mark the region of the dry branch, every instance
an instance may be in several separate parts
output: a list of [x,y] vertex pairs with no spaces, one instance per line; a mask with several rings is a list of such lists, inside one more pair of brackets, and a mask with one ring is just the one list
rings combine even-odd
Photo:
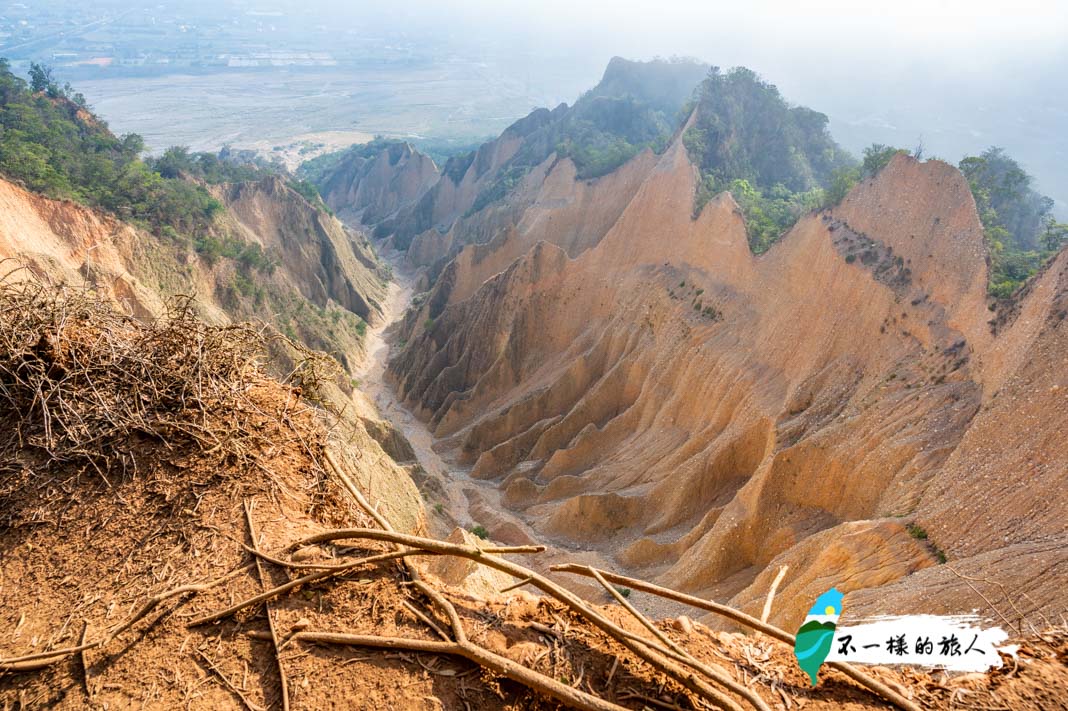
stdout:
[[668,656],[699,671],[707,677],[745,699],[760,711],[771,711],[766,703],[756,692],[737,682],[723,669],[717,666],[700,662],[673,641],[640,612],[614,587],[606,581],[600,572],[594,569],[594,576],[598,581],[616,600],[624,608],[644,627],[648,630],[667,648],[664,653]]
[[770,586],[762,611],[760,620],[764,623],[767,623],[775,596],[778,588],[790,567],[786,565],[782,565],[779,569],[777,574]]
[[239,689],[235,686],[217,666],[202,652],[198,651],[197,655],[208,670],[214,674],[223,684],[225,687],[239,698],[244,706],[251,711],[265,711],[267,710],[255,704]]
[[292,550],[303,546],[340,540],[375,540],[469,559],[519,578],[530,578],[530,584],[555,598],[613,638],[634,654],[691,691],[717,707],[738,711],[742,708],[738,703],[657,649],[650,647],[649,642],[628,632],[596,611],[580,597],[533,571],[503,558],[490,554],[476,547],[449,543],[437,540],[382,530],[357,528],[328,531],[313,535],[291,544],[287,549]]
[[[275,659],[280,681],[280,691],[283,711],[289,711],[289,699],[287,679],[280,652],[281,647],[269,601],[265,601],[264,608],[268,623]],[[244,500],[244,507],[251,543],[254,552],[258,554],[258,541],[252,515],[252,507],[248,500]],[[267,586],[267,578],[262,564],[257,554],[256,561],[256,566],[261,588]]]
[[220,611],[197,618],[188,623],[189,628],[217,621],[228,617],[245,608],[270,600],[306,584],[337,575],[365,564],[370,564],[400,559],[412,555],[418,555],[419,551],[407,550],[398,550],[361,559],[330,569],[317,571],[270,589]]
[[[569,707],[586,711],[627,711],[624,707],[564,684],[470,642],[454,642],[352,634],[302,631],[294,634],[290,639],[312,643],[354,646],[444,654],[462,657],[495,673],[517,682],[537,692],[558,700]],[[263,633],[250,632],[251,637],[267,639]]]
[[[637,579],[604,571],[598,570],[601,575],[610,582],[627,586],[634,589],[712,612],[752,629],[762,632],[791,646],[794,646],[794,636],[777,627],[728,606],[706,600]],[[841,672],[877,695],[906,711],[921,711],[919,706],[879,681],[850,665],[842,662],[828,662],[826,665]],[[576,564],[562,564],[551,566],[550,570],[557,572],[566,572],[593,577],[594,567]]]

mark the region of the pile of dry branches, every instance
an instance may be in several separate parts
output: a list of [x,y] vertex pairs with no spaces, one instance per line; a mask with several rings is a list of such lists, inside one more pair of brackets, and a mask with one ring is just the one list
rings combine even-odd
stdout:
[[[200,453],[240,461],[250,456],[261,436],[254,424],[260,413],[249,393],[264,378],[262,358],[270,336],[248,324],[220,327],[207,325],[195,315],[191,297],[174,298],[164,316],[148,324],[117,311],[109,299],[86,289],[4,281],[0,283],[0,457],[9,462],[30,450],[45,454],[45,461],[90,464],[100,472],[136,470],[138,446],[148,440],[179,452],[191,446]],[[306,382],[308,367],[303,363],[300,372]]]

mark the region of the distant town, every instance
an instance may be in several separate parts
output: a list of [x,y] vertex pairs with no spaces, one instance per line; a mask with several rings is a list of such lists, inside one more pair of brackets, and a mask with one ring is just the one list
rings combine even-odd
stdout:
[[417,62],[426,48],[425,41],[418,42],[400,32],[390,37],[376,28],[375,36],[364,36],[358,28],[340,32],[323,24],[307,24],[279,9],[249,5],[238,15],[194,3],[165,2],[131,8],[114,3],[76,3],[41,0],[8,4],[0,13],[0,56],[6,57],[17,69],[32,61],[45,62],[60,70],[93,70],[132,68],[173,69],[279,67],[318,67]]

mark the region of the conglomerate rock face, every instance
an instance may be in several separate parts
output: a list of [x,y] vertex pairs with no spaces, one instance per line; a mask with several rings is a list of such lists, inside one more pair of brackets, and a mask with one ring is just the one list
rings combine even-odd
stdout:
[[[802,616],[813,591],[834,584],[846,592],[889,586],[898,609],[971,603],[974,596],[941,560],[965,568],[981,557],[1003,583],[1027,585],[1026,614],[1053,610],[1068,561],[1065,498],[1041,494],[1064,486],[1068,452],[1053,442],[1068,430],[1067,318],[1068,256],[1061,254],[994,329],[986,292],[987,270],[983,234],[966,180],[950,165],[898,156],[874,178],[857,186],[839,206],[806,216],[764,255],[750,253],[741,212],[725,192],[692,217],[696,173],[678,139],[661,157],[646,151],[604,178],[577,182],[570,160],[550,158],[502,201],[422,239],[438,242],[428,292],[405,319],[405,346],[390,366],[401,395],[475,476],[499,481],[505,503],[520,512],[546,539],[608,551],[622,567],[679,587],[757,607],[779,565],[810,572],[787,577],[779,617],[792,623]],[[879,593],[857,593],[857,606],[879,612]],[[480,222],[489,239],[456,239]],[[940,581],[929,591],[905,583],[922,577]],[[1020,552],[1037,546],[1042,556],[1021,560]]]

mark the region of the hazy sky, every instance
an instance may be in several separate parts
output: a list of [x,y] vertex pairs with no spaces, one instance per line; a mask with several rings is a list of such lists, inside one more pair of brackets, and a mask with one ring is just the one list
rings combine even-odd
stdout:
[[[911,148],[922,142],[928,153],[954,163],[991,145],[1003,146],[1039,179],[1039,187],[1057,200],[1062,214],[1068,214],[1068,0],[897,0],[875,4],[861,0],[658,0],[649,3],[624,0],[395,0],[391,2],[348,0],[97,0],[98,5],[63,5],[67,0],[38,0],[67,7],[154,8],[158,2],[244,26],[250,12],[282,11],[277,24],[289,30],[286,41],[354,43],[367,36],[402,37],[447,65],[453,55],[484,62],[498,78],[482,91],[500,91],[501,77],[514,81],[514,93],[530,101],[512,101],[517,113],[573,99],[596,83],[610,57],[691,56],[722,67],[747,65],[778,86],[787,100],[828,114],[834,137],[855,153],[873,141]],[[107,88],[97,81],[94,94],[106,106]],[[268,46],[282,50],[282,39],[268,39]],[[129,113],[116,112],[112,120],[121,123]]]
[[[1022,0],[1010,3],[979,0],[902,0],[878,4],[878,11],[865,9],[865,0],[811,0],[799,1],[753,0],[722,2],[683,0],[640,2],[621,0],[541,0],[537,2],[474,0],[405,3],[407,19],[448,29],[498,32],[514,40],[620,54],[691,54],[711,59],[713,53],[725,64],[766,61],[770,66],[784,61],[827,58],[881,65],[890,70],[918,59],[938,60],[943,69],[968,73],[996,67],[1003,61],[1044,62],[1064,53],[1068,31],[1068,2],[1051,0]],[[357,13],[367,13],[359,3],[350,6]]]
[[556,53],[572,62],[574,72],[558,81],[562,99],[569,100],[595,81],[612,55],[640,58],[677,55],[693,56],[723,67],[748,65],[780,88],[787,99],[829,114],[834,135],[854,151],[874,141],[913,147],[922,141],[928,153],[955,162],[992,144],[1004,146],[1040,179],[1040,187],[1056,198],[1064,215],[1068,210],[1068,0],[1018,0],[1010,3],[981,0],[899,0],[876,4],[858,0],[766,0],[629,2],[625,0],[542,0],[538,2],[496,2],[488,0],[449,0],[408,3],[402,12],[413,27],[436,30],[453,36],[495,40],[509,53]]

